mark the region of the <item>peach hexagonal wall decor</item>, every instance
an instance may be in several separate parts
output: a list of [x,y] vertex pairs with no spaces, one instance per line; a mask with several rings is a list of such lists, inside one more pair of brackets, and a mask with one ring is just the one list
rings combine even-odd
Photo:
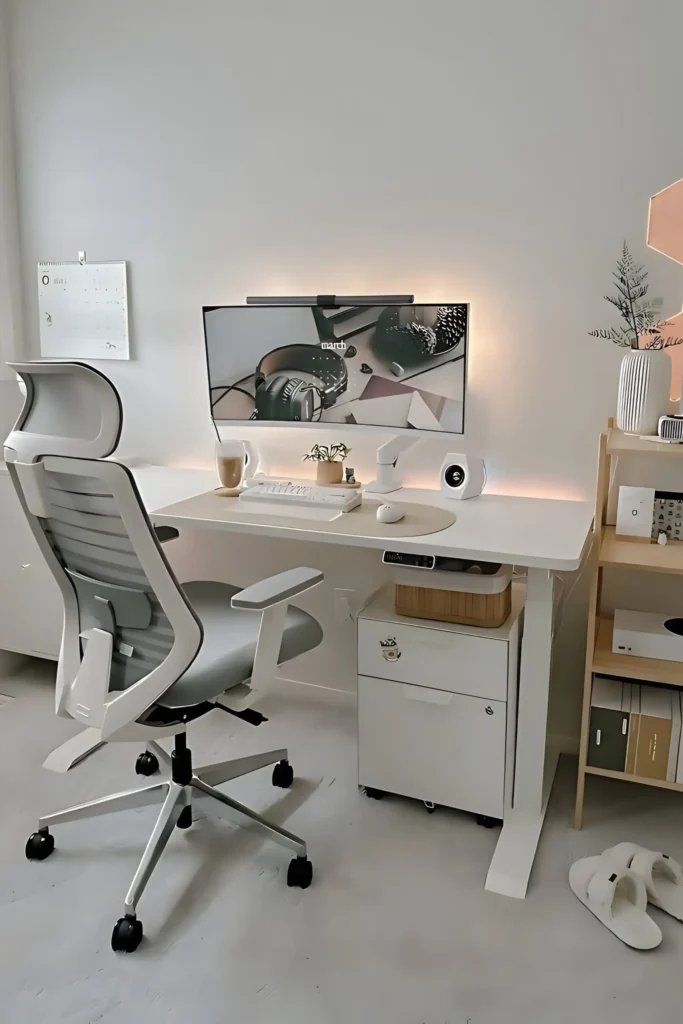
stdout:
[[[678,401],[681,397],[683,378],[683,345],[666,348],[667,353],[671,359],[672,365],[671,388],[670,397],[672,401]],[[683,334],[683,311],[667,318],[660,331],[660,336],[664,343],[670,338],[680,338]]]
[[[647,242],[649,246],[679,263],[683,265],[683,178],[662,190],[651,198],[650,203]],[[681,383],[683,379],[683,345],[666,349],[672,361],[672,380],[671,399],[678,400],[681,396]],[[662,328],[661,334],[663,339],[675,336],[680,337],[683,330],[683,312],[667,318],[666,326]]]
[[683,178],[653,196],[650,202],[647,242],[650,247],[673,259],[683,265]]

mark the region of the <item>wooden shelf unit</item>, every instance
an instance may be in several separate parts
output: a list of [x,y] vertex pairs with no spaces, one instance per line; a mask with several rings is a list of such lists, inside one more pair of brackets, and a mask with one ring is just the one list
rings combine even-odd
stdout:
[[607,432],[606,445],[607,454],[617,456],[623,454],[645,454],[650,456],[659,454],[676,458],[683,458],[683,444],[675,444],[644,440],[636,435],[627,434],[614,427],[609,427]]
[[646,454],[651,458],[659,455],[683,458],[683,445],[666,445],[649,442],[616,430],[610,420],[607,432],[600,437],[593,546],[589,558],[589,569],[593,574],[590,588],[581,733],[574,827],[580,829],[582,825],[586,775],[597,775],[683,792],[683,785],[589,766],[587,762],[590,722],[593,673],[638,680],[644,683],[683,687],[683,663],[621,655],[612,652],[613,620],[600,616],[603,576],[605,570],[618,569],[683,575],[683,542],[664,545],[617,538],[614,527],[606,524],[609,484],[612,477],[612,458],[633,454]]
[[678,792],[683,792],[683,784],[623,773],[615,771],[590,766],[586,766],[585,773],[630,782],[652,786],[658,788],[670,790]]
[[665,545],[645,541],[622,539],[616,536],[614,526],[603,526],[599,552],[599,567],[630,569],[638,569],[644,571],[671,574],[683,574],[683,542],[672,542]]

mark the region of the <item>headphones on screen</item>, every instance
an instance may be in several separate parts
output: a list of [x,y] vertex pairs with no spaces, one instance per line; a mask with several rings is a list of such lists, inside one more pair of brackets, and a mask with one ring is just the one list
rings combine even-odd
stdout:
[[[255,372],[255,411],[252,418],[261,420],[312,421],[317,410],[320,413],[334,405],[338,397],[345,392],[348,384],[348,373],[345,361],[336,351],[322,348],[316,345],[292,344],[275,349],[265,355],[259,362]],[[316,378],[319,383],[314,385],[298,377],[296,373],[306,373]]]

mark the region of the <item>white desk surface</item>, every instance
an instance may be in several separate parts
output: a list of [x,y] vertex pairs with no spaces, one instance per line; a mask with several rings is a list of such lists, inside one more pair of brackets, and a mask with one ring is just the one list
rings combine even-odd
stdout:
[[[413,537],[392,538],[391,525],[386,525],[383,536],[339,535],[335,530],[335,522],[323,523],[284,518],[276,525],[254,520],[252,512],[235,509],[235,503],[219,497],[210,491],[165,507],[156,506],[153,522],[181,528],[183,524],[249,534],[380,549],[391,548],[409,553],[422,553],[509,563],[536,568],[573,571],[579,568],[592,525],[593,509],[589,502],[544,499],[487,494],[464,501],[450,501],[437,491],[418,489],[402,489],[387,496],[385,501],[437,505],[452,510],[458,517],[453,525],[438,533]],[[369,498],[382,501],[382,496],[368,493]]]
[[171,502],[178,502],[197,494],[203,493],[208,486],[212,486],[216,477],[215,471],[209,470],[187,469],[149,464],[129,466],[141,496],[143,504],[150,514]]

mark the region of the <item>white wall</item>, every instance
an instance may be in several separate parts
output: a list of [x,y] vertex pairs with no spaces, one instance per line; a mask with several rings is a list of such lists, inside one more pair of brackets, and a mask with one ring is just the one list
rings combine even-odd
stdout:
[[14,142],[10,80],[8,33],[8,0],[0,0],[0,442],[6,436],[15,421],[22,404],[14,374],[5,367],[5,361],[13,359],[21,353],[22,306]]
[[[578,497],[592,494],[597,436],[613,406],[620,352],[585,335],[588,328],[611,322],[602,295],[624,236],[643,254],[648,196],[683,174],[679,58],[683,8],[678,0],[572,0],[477,0],[348,0],[342,5],[310,0],[232,2],[169,0],[14,0],[13,46],[27,323],[36,343],[35,261],[71,259],[83,248],[91,259],[130,259],[134,362],[108,365],[124,395],[126,415],[124,451],[192,465],[210,458],[211,442],[202,340],[201,305],[242,301],[247,293],[414,292],[419,300],[466,300],[472,303],[470,386],[465,437],[422,445],[409,455],[412,482],[432,481],[443,451],[464,449],[485,454],[493,487],[503,491]],[[268,431],[259,434],[272,468],[292,468],[317,433]],[[647,252],[655,288],[672,310],[680,308],[680,272],[665,257]],[[368,475],[377,436],[355,433],[353,463]],[[233,576],[248,575],[264,556],[242,544],[229,560]],[[367,570],[360,560],[329,566],[334,583]],[[266,562],[313,557],[291,547]],[[575,628],[570,647],[581,647]]]
[[7,379],[14,376],[4,365],[5,361],[14,358],[20,348],[21,322],[22,312],[15,162],[8,41],[8,6],[6,0],[0,0],[0,432],[4,427],[7,419],[4,408],[12,399],[6,383]]

